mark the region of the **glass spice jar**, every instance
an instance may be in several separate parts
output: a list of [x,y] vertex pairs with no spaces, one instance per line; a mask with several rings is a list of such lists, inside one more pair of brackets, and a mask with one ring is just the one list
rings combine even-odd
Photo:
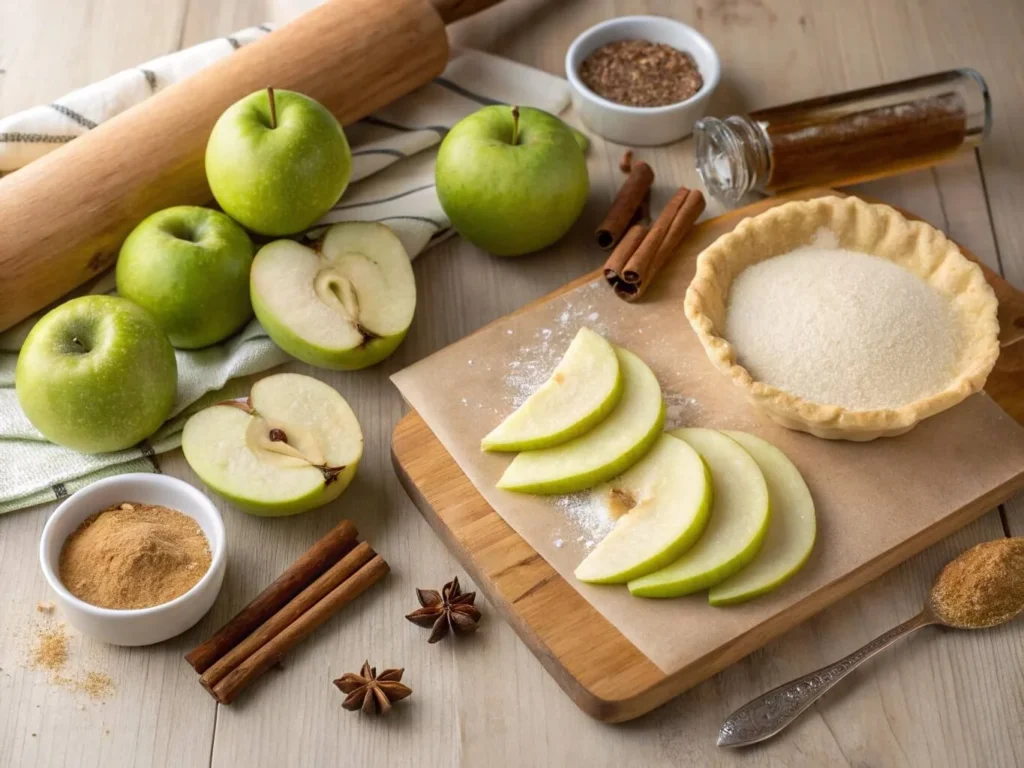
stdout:
[[807,185],[844,185],[909,171],[937,163],[964,147],[976,147],[989,132],[992,114],[989,93],[983,77],[972,69],[964,68],[752,112],[748,115],[701,119],[695,127],[697,169],[708,193],[726,205],[735,205],[748,191],[776,192]]

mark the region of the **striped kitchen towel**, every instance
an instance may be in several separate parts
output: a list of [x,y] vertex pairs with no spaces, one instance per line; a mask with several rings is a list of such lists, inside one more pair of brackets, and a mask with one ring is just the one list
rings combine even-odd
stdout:
[[[347,220],[384,221],[401,239],[412,258],[452,233],[434,189],[433,169],[437,146],[452,124],[485,104],[518,103],[560,114],[571,101],[567,84],[560,78],[514,62],[474,51],[456,51],[441,77],[345,130],[353,151],[353,180],[344,197],[316,226]],[[28,421],[18,405],[13,383],[17,352],[38,315],[0,335],[0,513],[58,499],[99,478],[124,472],[159,471],[156,455],[180,446],[180,432],[187,416],[205,404],[247,392],[251,376],[284,363],[289,357],[274,345],[256,320],[220,345],[196,351],[177,350],[178,391],[172,417],[153,437],[132,449],[109,454],[83,455],[46,442]],[[218,59],[272,31],[269,25],[261,25],[157,59],[69,94],[53,103],[0,119],[0,172],[11,172]],[[76,293],[112,292],[114,279],[109,273]]]

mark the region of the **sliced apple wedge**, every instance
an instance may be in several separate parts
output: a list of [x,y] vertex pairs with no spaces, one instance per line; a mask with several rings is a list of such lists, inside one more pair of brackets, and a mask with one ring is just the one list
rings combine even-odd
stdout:
[[620,348],[615,348],[624,381],[623,394],[618,404],[608,417],[584,435],[554,447],[520,453],[510,464],[497,484],[499,488],[516,491],[543,494],[567,493],[589,489],[620,474],[638,461],[656,441],[664,423],[665,414],[660,385],[650,368],[634,354]]
[[317,507],[337,498],[352,480],[363,451],[363,437],[356,417],[343,397],[329,385],[307,376],[287,373],[270,376],[254,383],[247,402],[229,401],[199,411],[187,421],[182,437],[182,450],[190,466],[210,488],[252,514],[268,516],[292,515]]
[[664,568],[629,582],[628,587],[631,594],[643,597],[677,597],[708,588],[740,570],[755,557],[762,544],[769,522],[769,495],[765,479],[755,461],[737,442],[714,430],[694,428],[673,430],[670,434],[686,442],[698,452],[710,468],[714,498],[708,525],[698,542],[678,559]]
[[709,603],[718,606],[740,603],[771,591],[793,576],[806,562],[813,548],[816,535],[816,518],[812,497],[800,473],[783,452],[763,439],[747,433],[725,430],[726,435],[739,443],[758,464],[766,480],[771,504],[771,518],[762,547],[754,560],[735,575],[713,586],[709,591]]
[[630,469],[610,483],[599,487],[594,492],[618,519],[616,525],[578,566],[574,573],[581,581],[593,583],[623,583],[661,568],[675,560],[696,542],[707,524],[712,493],[710,475],[699,455],[683,441],[663,433],[649,452]]
[[413,319],[416,302],[416,288],[410,260],[399,238],[385,225],[372,222],[346,222],[332,226],[314,248],[289,240],[278,240],[261,248],[253,262],[250,277],[250,292],[255,314],[276,344],[291,355],[311,365],[336,370],[353,370],[373,365],[391,354],[403,339]]
[[518,408],[482,440],[481,446],[484,451],[523,451],[555,446],[585,433],[608,416],[620,399],[623,388],[623,379],[614,347],[601,336],[584,326],[579,331],[549,379]]

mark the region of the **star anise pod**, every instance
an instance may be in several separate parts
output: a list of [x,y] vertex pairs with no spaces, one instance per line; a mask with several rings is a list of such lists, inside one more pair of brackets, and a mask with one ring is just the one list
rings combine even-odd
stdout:
[[432,629],[428,642],[434,644],[447,635],[450,629],[455,635],[463,635],[471,633],[477,629],[482,614],[473,604],[475,600],[475,592],[462,593],[457,577],[443,586],[440,593],[435,590],[416,590],[421,607],[406,616],[408,620],[422,627],[428,627]]
[[411,695],[412,690],[400,682],[404,669],[386,669],[378,677],[375,670],[366,660],[359,674],[347,673],[332,682],[343,692],[348,694],[342,705],[345,709],[353,711],[358,710],[368,714],[387,714],[392,708],[392,704]]

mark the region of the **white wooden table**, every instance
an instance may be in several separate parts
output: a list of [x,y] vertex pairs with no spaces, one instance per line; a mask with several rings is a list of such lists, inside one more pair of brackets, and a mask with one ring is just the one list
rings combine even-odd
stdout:
[[[221,501],[230,540],[226,586],[211,614],[187,635],[153,648],[119,649],[74,636],[69,667],[105,671],[116,681],[116,694],[101,703],[50,685],[46,673],[27,666],[39,601],[49,599],[35,552],[49,507],[13,513],[0,521],[0,766],[622,765],[806,765],[1011,766],[1024,764],[1024,622],[981,633],[924,631],[851,676],[782,737],[755,749],[728,753],[713,746],[720,720],[750,697],[846,653],[916,612],[941,564],[972,543],[1010,534],[1024,535],[1024,503],[1011,502],[651,715],[621,726],[603,726],[580,713],[507,626],[485,604],[483,629],[468,641],[427,646],[426,633],[401,618],[415,606],[414,586],[437,587],[460,570],[406,497],[390,468],[389,435],[404,409],[388,375],[601,263],[588,237],[620,178],[616,168],[622,149],[594,138],[589,160],[593,188],[590,204],[571,236],[547,255],[518,261],[495,259],[453,239],[415,262],[421,300],[411,334],[395,356],[377,368],[357,373],[323,375],[352,403],[366,434],[366,452],[356,481],[338,503],[294,519],[268,520],[249,517]],[[1024,6],[1019,0],[902,0],[826,3],[779,0],[507,0],[504,5],[452,29],[452,39],[559,73],[569,40],[592,23],[617,15],[646,12],[673,16],[702,30],[720,50],[725,76],[711,108],[718,115],[962,65],[974,66],[987,77],[994,98],[995,128],[987,145],[942,167],[864,186],[866,192],[914,211],[945,230],[1018,285],[1024,283]],[[43,101],[145,59],[262,21],[284,21],[314,1],[172,0],[139,3],[132,0],[0,0],[0,115]],[[330,622],[234,705],[219,707],[200,687],[181,654],[217,628],[339,517],[348,516],[392,565],[393,575]],[[403,666],[415,696],[385,721],[346,712],[329,681],[368,658],[377,666]],[[674,184],[695,180],[688,143],[640,153],[658,169],[661,198]],[[178,452],[159,459],[165,472],[197,482]]]

